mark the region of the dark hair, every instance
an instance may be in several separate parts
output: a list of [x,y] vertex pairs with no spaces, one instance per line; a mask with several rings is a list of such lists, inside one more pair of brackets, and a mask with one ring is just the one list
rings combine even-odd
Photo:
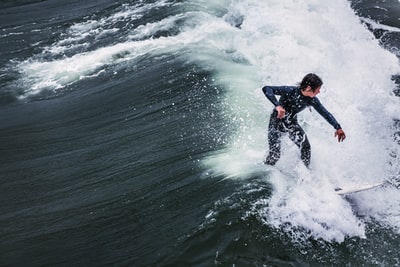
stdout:
[[311,88],[312,92],[316,92],[314,91],[319,87],[321,87],[323,83],[320,77],[313,73],[308,73],[303,79],[300,84],[300,88],[303,92],[309,85]]

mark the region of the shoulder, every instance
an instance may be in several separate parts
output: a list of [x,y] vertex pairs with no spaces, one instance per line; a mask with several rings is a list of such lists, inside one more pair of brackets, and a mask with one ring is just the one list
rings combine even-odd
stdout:
[[293,91],[299,88],[295,86],[272,86],[266,85],[268,86],[263,87],[266,88],[274,90],[290,91]]
[[311,103],[314,105],[322,105],[320,101],[317,97],[313,97],[315,98],[311,98]]
[[268,86],[264,86],[262,89],[264,93],[271,93],[281,95],[286,94],[290,94],[295,92],[297,87],[293,86],[272,86],[266,85]]
[[281,89],[281,91],[289,94],[295,94],[300,93],[300,89],[298,87],[294,86],[282,86]]
[[310,104],[317,110],[325,110],[325,108],[318,98],[317,97],[313,97],[315,98],[312,98]]
[[300,88],[296,86],[285,86],[286,89],[290,91],[300,91]]

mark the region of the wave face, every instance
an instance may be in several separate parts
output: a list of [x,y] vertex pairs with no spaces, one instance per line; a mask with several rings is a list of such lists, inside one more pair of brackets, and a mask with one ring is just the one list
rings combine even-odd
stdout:
[[[2,184],[0,226],[3,238],[0,261],[10,266],[30,262],[33,266],[54,265],[202,266],[223,265],[249,266],[272,265],[365,265],[398,266],[400,262],[397,251],[400,233],[399,160],[399,69],[400,26],[393,17],[399,2],[335,1],[220,0],[216,1],[143,1],[27,1],[0,3],[1,39],[0,64],[1,174]],[[315,110],[299,113],[299,121],[306,131],[312,147],[311,171],[300,162],[298,148],[285,136],[281,160],[273,168],[262,165],[267,152],[267,125],[273,107],[260,90],[265,85],[295,85],[309,72],[319,73],[324,82],[319,99],[341,124],[347,135],[346,142],[338,144],[333,136],[334,130]],[[343,197],[334,192],[335,187],[386,180],[384,187]]]

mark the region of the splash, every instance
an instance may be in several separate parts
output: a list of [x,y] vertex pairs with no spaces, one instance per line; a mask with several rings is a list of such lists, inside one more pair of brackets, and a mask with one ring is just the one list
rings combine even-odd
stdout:
[[[269,1],[261,3],[254,1],[233,1],[220,24],[230,23],[232,30],[212,34],[207,31],[207,37],[213,37],[214,45],[224,57],[220,56],[206,62],[218,68],[214,81],[227,89],[226,106],[232,107],[227,111],[222,111],[223,116],[229,117],[235,127],[232,131],[232,140],[223,150],[215,152],[204,160],[205,165],[216,173],[231,178],[245,178],[252,175],[255,170],[259,172],[267,148],[266,139],[266,129],[272,106],[262,94],[261,88],[264,84],[279,85],[295,85],[307,72],[316,72],[324,79],[324,88],[318,99],[333,113],[348,135],[346,142],[339,145],[333,136],[334,129],[315,112],[305,111],[299,115],[300,122],[305,129],[311,142],[313,156],[311,165],[312,171],[303,170],[296,147],[287,138],[283,140],[283,156],[276,167],[277,173],[273,174],[265,168],[265,179],[269,180],[275,189],[271,197],[254,202],[254,210],[263,222],[289,232],[306,233],[313,238],[341,242],[347,237],[357,236],[362,238],[366,236],[366,223],[373,219],[397,229],[398,211],[396,205],[383,201],[386,190],[397,192],[396,188],[378,189],[368,194],[363,193],[353,197],[358,205],[361,200],[374,205],[359,205],[356,211],[349,202],[335,194],[333,189],[339,185],[364,182],[374,182],[396,176],[399,170],[390,166],[393,153],[393,119],[399,119],[399,99],[391,93],[395,87],[391,78],[400,71],[398,61],[395,56],[382,48],[370,32],[363,26],[346,1],[323,2],[317,1]],[[398,203],[399,197],[392,193],[391,203]],[[215,26],[208,31],[219,30]],[[379,212],[389,208],[390,212]],[[364,213],[369,216],[359,216]]]

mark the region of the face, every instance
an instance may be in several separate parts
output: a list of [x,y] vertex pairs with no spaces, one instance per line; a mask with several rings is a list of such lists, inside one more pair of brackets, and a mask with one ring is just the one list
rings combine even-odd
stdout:
[[308,87],[303,91],[302,92],[303,95],[306,96],[313,98],[320,93],[320,91],[321,87],[319,87],[313,92],[310,86],[306,86]]

